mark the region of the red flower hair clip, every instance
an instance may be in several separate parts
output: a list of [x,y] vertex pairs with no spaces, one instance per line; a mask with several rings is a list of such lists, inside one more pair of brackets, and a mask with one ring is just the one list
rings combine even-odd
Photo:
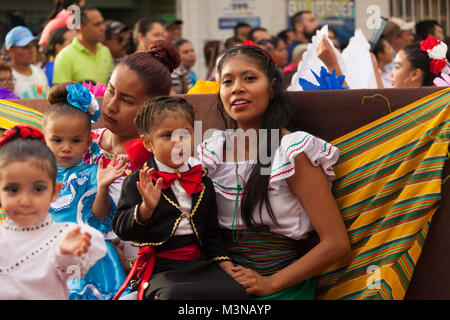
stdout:
[[428,36],[426,39],[420,42],[420,46],[421,50],[427,53],[430,59],[430,71],[435,74],[439,73],[445,68],[446,64],[446,60],[447,46],[446,44],[431,36]]
[[4,145],[6,143],[13,140],[18,139],[24,139],[39,140],[45,143],[45,141],[44,136],[42,132],[30,126],[20,125],[19,125],[12,128],[8,129],[0,139],[0,147]]

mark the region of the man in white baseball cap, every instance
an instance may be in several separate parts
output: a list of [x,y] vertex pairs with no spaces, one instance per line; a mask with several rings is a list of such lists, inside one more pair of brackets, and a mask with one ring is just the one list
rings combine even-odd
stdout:
[[415,27],[415,21],[407,22],[401,18],[395,17],[391,17],[388,21],[384,29],[383,34],[394,50],[396,52],[397,52],[406,45],[411,44],[414,40],[414,36],[412,32]]
[[12,74],[15,81],[15,88],[14,93],[18,96],[24,99],[31,99],[46,98],[49,89],[46,75],[42,69],[33,64],[37,53],[36,44],[37,37],[33,36],[32,32],[27,28],[23,26],[17,26],[10,30],[5,37],[5,46],[11,58]]
[[405,46],[412,43],[414,40],[414,36],[412,32],[415,27],[415,21],[407,22],[401,18],[395,17],[391,17],[388,21],[383,31],[383,35],[389,44],[393,53],[392,63],[385,65],[385,70],[386,74],[390,74],[393,67],[393,62],[395,58],[396,53]]

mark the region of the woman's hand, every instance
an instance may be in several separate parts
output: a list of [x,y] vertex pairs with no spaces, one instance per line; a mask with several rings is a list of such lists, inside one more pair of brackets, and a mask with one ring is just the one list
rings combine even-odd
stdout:
[[[336,76],[344,75],[337,59],[336,53],[331,45],[328,40],[324,36],[320,42],[316,50],[318,58],[323,62],[327,69],[330,74],[334,70],[336,70]],[[345,87],[348,87],[347,81],[345,80],[342,85]]]
[[143,200],[139,210],[140,216],[143,221],[150,219],[150,218],[160,199],[161,195],[162,182],[162,178],[158,179],[155,185],[153,184],[152,177],[152,173],[154,170],[154,168],[143,168],[139,173],[139,180],[136,184],[139,191]]
[[324,36],[318,45],[316,50],[318,58],[323,62],[331,74],[331,70],[337,70],[338,66],[339,66],[336,54],[328,41]]
[[88,232],[82,233],[79,231],[81,230],[80,226],[76,226],[65,234],[59,243],[59,250],[62,255],[70,255],[79,256],[84,253],[86,253],[91,243],[90,241],[91,236]]
[[259,296],[267,296],[275,293],[272,282],[270,277],[262,276],[255,271],[251,269],[240,266],[233,266],[231,270],[232,270],[232,277],[240,284],[246,289],[246,293]]
[[116,163],[117,158],[117,154],[114,154],[112,161],[108,164],[106,168],[104,168],[104,160],[102,156],[98,163],[97,182],[98,188],[106,188],[118,178],[122,176],[125,172],[128,166],[128,159],[129,158],[125,157]]
[[232,267],[233,269],[233,263],[230,261],[221,261],[223,262],[219,262],[219,265],[228,275],[232,276],[233,274]]

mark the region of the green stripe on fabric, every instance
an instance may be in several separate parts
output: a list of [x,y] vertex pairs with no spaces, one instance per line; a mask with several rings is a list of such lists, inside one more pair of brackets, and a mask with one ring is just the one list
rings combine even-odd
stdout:
[[[368,181],[373,182],[378,178],[385,176],[395,171],[403,162],[396,160],[392,165],[371,170],[368,173],[357,180],[354,178],[350,178],[355,175],[353,171],[346,175],[336,180],[335,184],[333,187],[333,194],[338,198],[345,194],[349,193],[360,188],[364,185],[368,184]],[[430,140],[423,144],[418,144],[417,140],[407,145],[408,146],[401,147],[375,161],[371,162],[364,166],[366,170],[369,168],[374,167],[378,164],[383,164],[385,165],[393,162],[395,160],[388,160],[394,158],[396,154],[407,151],[411,147],[412,147],[409,152],[402,157],[407,158],[412,158],[424,152],[428,151],[429,147],[435,142]],[[344,182],[356,180],[355,182],[343,187]],[[362,171],[362,169],[358,169],[354,171]]]
[[433,112],[426,113],[421,115],[421,117],[414,119],[410,119],[407,125],[400,125],[400,124],[395,127],[389,128],[390,132],[388,134],[384,133],[379,133],[375,136],[370,136],[369,134],[371,130],[365,133],[368,137],[360,142],[357,147],[353,146],[354,150],[347,150],[343,147],[342,143],[337,143],[336,147],[340,149],[342,153],[342,155],[339,160],[339,163],[342,163],[348,160],[361,153],[361,149],[365,150],[369,149],[386,141],[394,138],[402,133],[407,131],[411,128],[432,118],[441,111],[441,108],[437,108],[432,110]]
[[[361,137],[369,135],[377,131],[381,128],[386,127],[391,127],[393,123],[397,122],[404,118],[410,121],[411,124],[416,124],[415,118],[411,118],[411,114],[415,113],[419,110],[424,108],[426,108],[415,117],[420,117],[420,116],[433,110],[433,108],[437,109],[439,113],[447,105],[445,102],[446,98],[450,93],[447,93],[436,97],[405,112],[400,113],[396,116],[385,121],[373,127],[368,130],[355,135],[335,145],[343,152],[347,150],[346,145],[350,144],[361,139]],[[438,102],[440,103],[442,99],[442,105],[433,105]],[[400,123],[404,123],[404,121]]]

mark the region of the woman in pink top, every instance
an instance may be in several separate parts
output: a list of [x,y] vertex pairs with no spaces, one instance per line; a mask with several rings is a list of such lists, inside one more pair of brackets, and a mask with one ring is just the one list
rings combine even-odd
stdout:
[[86,0],[55,0],[55,6],[52,12],[49,16],[46,24],[41,34],[39,42],[39,46],[46,46],[50,33],[55,30],[61,28],[68,28],[68,24],[73,23],[72,12],[67,10],[70,6],[75,5],[80,7],[80,8],[84,6]]

